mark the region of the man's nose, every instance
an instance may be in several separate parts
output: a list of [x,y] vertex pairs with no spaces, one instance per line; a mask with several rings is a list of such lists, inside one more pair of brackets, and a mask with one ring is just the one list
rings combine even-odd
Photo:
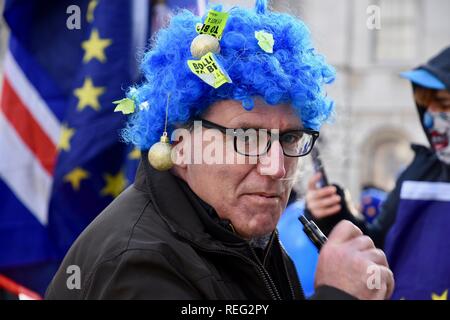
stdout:
[[281,179],[285,177],[286,173],[285,162],[285,158],[281,144],[278,140],[272,141],[270,150],[266,154],[259,157],[257,168],[259,174],[264,175],[268,175],[275,179]]

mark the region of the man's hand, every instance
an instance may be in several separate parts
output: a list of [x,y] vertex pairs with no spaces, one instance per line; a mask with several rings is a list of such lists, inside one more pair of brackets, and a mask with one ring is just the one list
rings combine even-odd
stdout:
[[306,205],[312,214],[314,218],[318,219],[333,215],[337,213],[342,209],[340,204],[341,198],[336,192],[337,191],[335,186],[328,186],[318,189],[316,186],[317,182],[320,180],[321,174],[318,172],[309,179],[306,197]]
[[385,255],[383,251],[375,247],[373,241],[368,237],[363,235],[360,229],[347,220],[343,220],[335,227],[329,236],[327,242],[321,249],[315,277],[315,287],[322,285],[328,285],[342,290],[350,294],[359,299],[388,299],[392,294],[394,287],[394,281],[393,274],[389,268]]

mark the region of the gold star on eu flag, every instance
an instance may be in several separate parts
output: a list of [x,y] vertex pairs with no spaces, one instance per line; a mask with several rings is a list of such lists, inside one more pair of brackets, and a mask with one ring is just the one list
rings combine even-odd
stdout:
[[59,150],[70,151],[70,146],[71,148],[70,141],[72,137],[75,133],[75,129],[67,127],[66,125],[62,125],[61,130],[60,136],[57,148]]
[[71,184],[73,189],[77,191],[79,190],[81,181],[85,179],[89,178],[89,173],[81,168],[77,167],[64,176],[63,180],[70,183]]
[[432,293],[432,300],[448,300],[448,289],[446,290],[440,295],[436,294],[437,293]]
[[84,57],[82,62],[87,63],[94,58],[103,63],[106,61],[105,49],[113,43],[111,39],[101,39],[97,29],[92,29],[90,37],[88,40],[82,42],[81,46],[85,51]]
[[86,20],[90,23],[94,20],[94,12],[98,4],[98,1],[96,0],[91,0],[88,5],[88,8],[86,16]]
[[128,158],[132,160],[139,160],[141,156],[141,153],[139,149],[135,147],[128,155]]
[[80,111],[84,110],[88,106],[92,108],[97,111],[100,109],[100,104],[98,100],[100,95],[102,95],[105,91],[105,87],[95,87],[91,78],[87,77],[84,81],[83,86],[74,90],[74,94],[78,99],[77,110]]
[[117,197],[125,188],[127,183],[127,181],[123,172],[119,171],[118,175],[105,174],[104,177],[106,184],[105,186],[100,192],[101,195],[105,196],[109,195],[113,197]]

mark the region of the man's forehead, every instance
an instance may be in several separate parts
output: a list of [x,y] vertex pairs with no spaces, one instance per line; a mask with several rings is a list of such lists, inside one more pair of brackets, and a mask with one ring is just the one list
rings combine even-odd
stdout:
[[302,127],[300,119],[293,107],[289,104],[269,105],[259,99],[255,101],[255,107],[251,110],[247,110],[243,109],[242,105],[239,101],[227,100],[216,103],[207,114],[209,120],[217,121],[224,126],[246,128],[256,128],[279,129],[297,129]]
[[281,114],[277,117],[272,117],[268,114],[263,112],[255,112],[251,114],[246,114],[239,117],[234,118],[231,124],[236,127],[243,128],[257,128],[276,129],[287,130],[292,129],[292,130],[301,128],[302,126],[298,118],[294,113],[290,114],[285,113]]

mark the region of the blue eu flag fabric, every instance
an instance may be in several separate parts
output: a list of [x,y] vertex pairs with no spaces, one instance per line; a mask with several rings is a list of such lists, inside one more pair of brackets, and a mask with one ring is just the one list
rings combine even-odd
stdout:
[[385,250],[390,267],[394,274],[396,286],[392,299],[447,300],[450,286],[450,237],[448,236],[450,228],[450,183],[442,182],[404,181],[401,187],[400,200],[395,223],[389,232],[385,244]]
[[11,31],[7,52],[0,118],[0,130],[15,139],[0,142],[2,161],[0,172],[0,272],[42,294],[64,254],[81,231],[132,181],[139,153],[119,141],[119,132],[126,119],[124,115],[113,112],[114,106],[111,102],[124,97],[124,89],[137,79],[136,33],[139,26],[133,18],[136,11],[136,1],[121,0],[109,1],[17,1],[5,2],[4,17]]
[[57,163],[54,174],[53,190],[49,210],[48,228],[52,242],[58,245],[56,249],[59,257],[65,253],[76,237],[93,218],[115,197],[126,187],[130,180],[125,174],[126,170],[127,150],[126,146],[118,141],[119,133],[124,124],[125,117],[119,113],[114,113],[112,101],[119,99],[123,96],[123,89],[130,85],[136,57],[132,45],[131,1],[99,1],[89,20],[92,21],[81,29],[81,42],[75,44],[75,48],[63,48],[63,52],[73,50],[77,65],[71,78],[71,84],[67,97],[67,107],[61,129],[61,136]]
[[11,31],[5,60],[2,91],[0,95],[0,202],[0,273],[31,289],[43,294],[61,260],[73,242],[86,226],[125,188],[132,183],[141,152],[122,143],[118,137],[127,117],[114,111],[113,101],[123,98],[125,89],[131,84],[139,81],[138,63],[140,55],[148,46],[149,36],[164,24],[171,9],[182,7],[193,10],[206,7],[204,1],[196,0],[157,2],[146,0],[80,0],[76,1],[62,0],[6,0],[3,16]]

